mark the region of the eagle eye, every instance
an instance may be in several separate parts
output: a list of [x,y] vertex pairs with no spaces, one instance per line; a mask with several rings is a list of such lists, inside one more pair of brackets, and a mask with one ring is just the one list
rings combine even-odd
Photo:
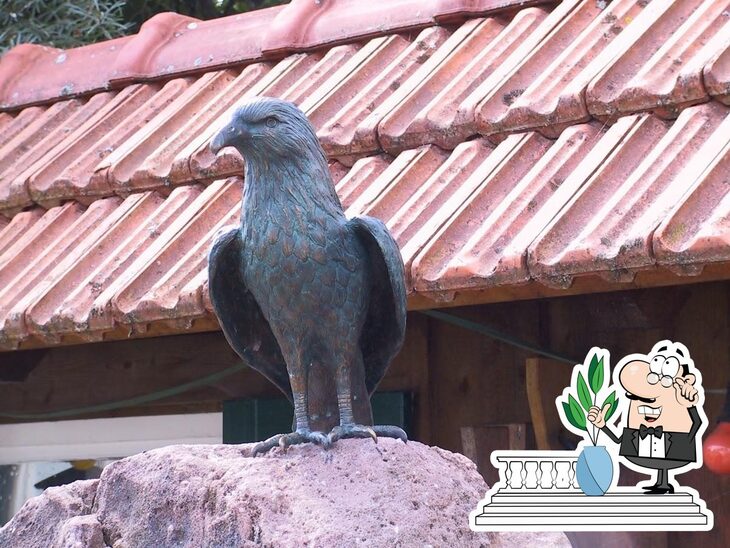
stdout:
[[267,127],[272,128],[276,127],[278,123],[278,121],[275,117],[271,116],[270,116],[266,118],[265,122]]

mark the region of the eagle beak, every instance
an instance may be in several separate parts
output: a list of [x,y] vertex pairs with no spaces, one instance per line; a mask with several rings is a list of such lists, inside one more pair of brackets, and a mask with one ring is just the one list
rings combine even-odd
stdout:
[[227,138],[228,136],[234,134],[231,130],[233,126],[226,126],[215,135],[209,144],[209,148],[211,152],[215,155],[222,149],[228,145]]

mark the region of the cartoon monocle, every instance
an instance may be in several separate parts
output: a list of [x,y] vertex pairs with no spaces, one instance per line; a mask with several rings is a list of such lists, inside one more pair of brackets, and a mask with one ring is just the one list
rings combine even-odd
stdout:
[[[664,340],[657,343],[648,354],[631,354],[621,359],[611,374],[609,350],[593,347],[582,364],[574,365],[570,383],[556,399],[556,407],[563,426],[583,438],[575,450],[494,451],[490,458],[501,476],[470,516],[470,527],[475,530],[503,531],[508,530],[618,531],[639,530],[710,530],[715,518],[695,489],[679,485],[674,478],[677,474],[702,466],[701,438],[707,426],[707,418],[702,408],[704,397],[701,374],[683,343]],[[619,463],[653,478],[633,486],[618,486]]]
[[614,374],[629,402],[625,428],[618,436],[606,422],[605,416],[610,408],[609,403],[602,408],[593,405],[588,412],[587,419],[620,446],[619,454],[641,471],[656,471],[656,484],[644,487],[648,494],[674,493],[675,489],[670,480],[670,470],[694,467],[701,452],[699,431],[706,427],[707,420],[700,416],[702,400],[701,375],[695,368],[687,347],[681,343],[665,340],[656,344],[649,355],[633,354],[621,359]]

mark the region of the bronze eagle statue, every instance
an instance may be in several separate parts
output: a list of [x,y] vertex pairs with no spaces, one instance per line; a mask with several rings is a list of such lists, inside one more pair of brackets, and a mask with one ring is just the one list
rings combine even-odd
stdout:
[[294,432],[275,435],[254,447],[254,455],[281,446],[312,442],[327,447],[340,438],[385,436],[408,440],[404,431],[396,426],[373,426],[370,397],[404,341],[406,320],[406,292],[403,262],[398,247],[382,221],[366,216],[347,219],[334,187],[325,154],[307,117],[293,103],[259,96],[238,107],[229,123],[216,134],[209,145],[213,154],[228,146],[235,147],[245,159],[241,225],[217,236],[209,253],[209,291],[212,304],[228,342],[247,364],[264,375],[284,393],[294,406]]

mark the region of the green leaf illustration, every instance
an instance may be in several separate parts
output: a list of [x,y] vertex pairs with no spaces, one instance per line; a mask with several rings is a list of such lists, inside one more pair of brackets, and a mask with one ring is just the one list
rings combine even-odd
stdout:
[[587,384],[583,375],[580,373],[578,374],[577,391],[578,397],[584,409],[588,412],[592,404],[592,400]]
[[586,430],[586,416],[582,409],[580,405],[571,394],[568,401],[572,419],[571,423],[577,424],[577,427],[583,430]]
[[562,404],[564,412],[566,418],[575,428],[585,430],[585,426],[581,426],[581,424],[573,417],[571,409],[568,403],[563,401]]
[[618,402],[616,398],[616,393],[614,389],[604,401],[601,407],[602,410],[610,402],[611,406],[605,416],[605,420],[608,421],[612,415],[613,415],[617,408]]
[[604,380],[603,357],[599,360],[596,353],[592,359],[589,368],[589,374],[588,372],[590,386],[593,393],[596,394],[600,391],[603,385]]

